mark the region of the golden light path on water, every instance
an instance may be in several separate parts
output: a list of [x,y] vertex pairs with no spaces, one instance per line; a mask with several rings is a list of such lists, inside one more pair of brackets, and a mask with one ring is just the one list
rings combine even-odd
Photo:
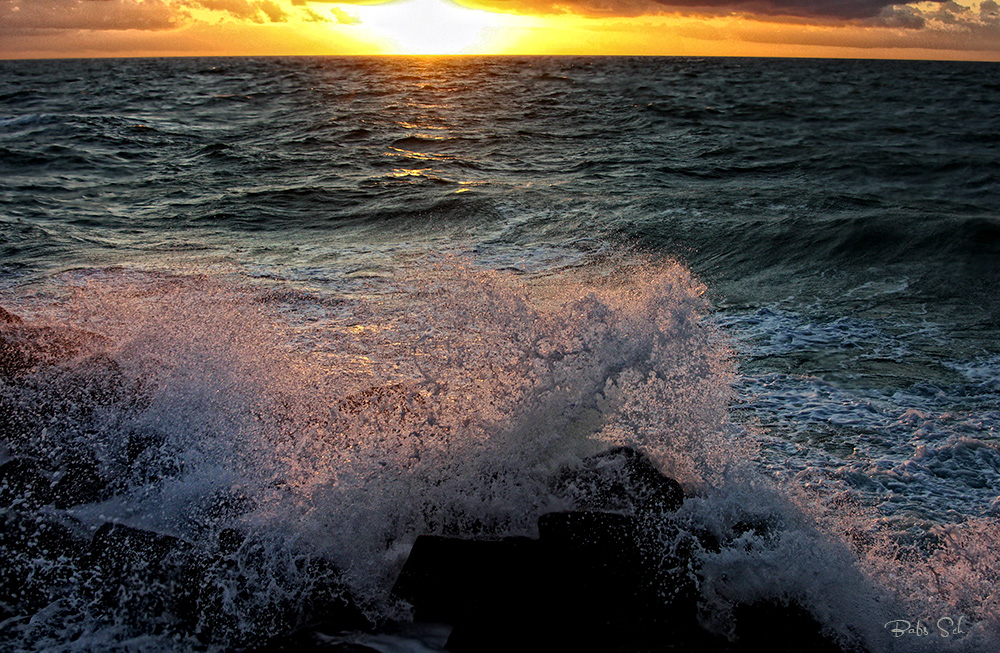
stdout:
[[530,28],[538,24],[538,19],[468,8],[448,0],[405,0],[374,5],[343,5],[339,11],[350,20],[357,20],[358,27],[371,34],[371,38],[381,44],[386,54],[464,54],[488,51],[503,51],[519,28]]

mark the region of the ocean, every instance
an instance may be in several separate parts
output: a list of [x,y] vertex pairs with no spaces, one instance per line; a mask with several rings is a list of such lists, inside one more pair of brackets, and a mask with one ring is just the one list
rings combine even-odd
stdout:
[[[31,354],[0,354],[0,500],[4,520],[0,647],[22,650],[227,650],[251,648],[311,621],[305,601],[335,568],[341,589],[375,627],[330,638],[386,651],[442,650],[442,633],[409,626],[408,606],[389,591],[417,535],[468,537],[536,536],[538,515],[574,507],[549,481],[560,468],[614,445],[641,450],[689,494],[677,519],[730,545],[697,555],[698,610],[723,631],[733,604],[763,598],[796,601],[851,651],[1000,651],[1000,106],[1000,67],[993,63],[599,57],[361,57],[0,61],[0,304],[42,341]],[[210,557],[231,537],[228,567],[213,576],[217,612],[209,625],[164,601],[164,580],[149,569],[111,575],[80,549],[108,524],[130,526]],[[69,542],[62,550],[16,539],[39,523]],[[77,487],[62,499],[36,500],[50,488]]]

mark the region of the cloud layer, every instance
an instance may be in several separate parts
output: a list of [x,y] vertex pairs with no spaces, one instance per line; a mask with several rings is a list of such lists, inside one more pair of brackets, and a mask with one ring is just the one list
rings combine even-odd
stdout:
[[[293,17],[275,0],[0,0],[0,33],[40,30],[162,30],[176,28],[193,20],[191,9],[204,9],[223,13],[231,19],[255,23],[286,22]],[[316,12],[304,7],[299,11],[305,17]],[[305,4],[302,0],[291,4]]]
[[0,0],[0,32],[47,29],[102,30],[160,30],[173,28],[186,19],[186,15],[174,4],[160,0]]
[[[865,43],[845,47],[897,47],[993,51],[1000,50],[1000,5],[997,0],[960,0],[969,6],[950,0],[895,3],[890,0],[455,0],[468,7],[532,15],[572,15],[611,19],[661,15],[687,16],[688,25],[669,28],[705,40],[755,41],[759,33],[769,39],[794,38],[804,44],[818,45],[825,40]],[[299,25],[327,23],[349,29],[361,21],[345,4],[384,4],[389,11],[391,4],[370,0],[339,0],[340,7],[303,0],[0,0],[0,53],[15,47],[12,40],[37,37],[51,40],[70,31],[92,37],[126,39],[123,30],[132,35],[162,33],[185,26],[198,27],[203,35],[224,25],[252,27],[256,24],[284,23],[292,31]],[[634,23],[616,29],[648,30],[651,26]],[[2,47],[6,37],[9,48]]]

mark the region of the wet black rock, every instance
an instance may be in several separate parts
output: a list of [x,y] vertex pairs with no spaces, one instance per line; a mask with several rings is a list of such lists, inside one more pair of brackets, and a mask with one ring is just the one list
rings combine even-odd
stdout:
[[11,313],[4,308],[0,307],[0,323],[13,324],[18,324],[23,323],[22,318],[15,314]]
[[53,502],[55,507],[62,509],[77,505],[106,500],[111,494],[106,480],[100,472],[96,461],[83,454],[75,454],[62,461],[58,479],[52,487]]
[[41,365],[54,365],[72,358],[82,353],[86,348],[96,348],[105,342],[104,338],[96,334],[74,328],[27,324],[19,321],[0,321],[0,379],[13,380]]
[[0,602],[13,611],[24,614],[31,614],[60,596],[76,572],[88,549],[88,541],[52,516],[25,513],[15,510],[0,511],[0,560],[3,566],[0,575]]
[[244,653],[299,653],[313,651],[328,653],[377,653],[381,650],[355,643],[341,642],[332,643],[330,640],[337,635],[338,631],[325,632],[321,629],[314,627],[306,627],[291,633],[272,638],[262,645],[244,649]]
[[502,609],[514,610],[526,599],[525,586],[527,579],[542,572],[539,542],[528,538],[517,537],[494,540],[466,540],[434,536],[419,536],[416,541],[393,589],[394,594],[410,602],[415,607],[415,616],[419,621],[454,623],[459,622],[483,611]]
[[738,605],[734,611],[735,635],[740,651],[767,650],[771,653],[842,653],[843,649],[830,638],[824,635],[822,626],[809,612],[796,602],[772,600]]
[[60,433],[71,429],[74,436],[87,429],[98,408],[116,404],[124,408],[137,405],[142,399],[141,384],[137,379],[127,379],[118,362],[102,350],[107,344],[106,338],[92,333],[73,328],[0,321],[0,438],[16,447],[24,445],[19,454],[28,451],[33,441],[48,435],[50,447]]
[[674,511],[682,505],[684,498],[683,488],[677,481],[661,473],[647,456],[629,447],[616,447],[584,459],[579,465],[562,470],[553,483],[555,493],[573,500],[579,507],[586,510],[637,511]]
[[[372,626],[341,581],[339,572],[333,564],[323,558],[302,556],[295,560],[294,585],[288,586],[285,598],[274,602],[257,602],[249,593],[261,575],[274,573],[272,559],[256,557],[254,543],[234,529],[225,529],[218,534],[218,549],[207,552],[180,538],[117,524],[104,524],[96,531],[91,545],[90,564],[94,573],[94,593],[97,604],[117,618],[125,617],[135,620],[134,626],[146,631],[194,634],[207,644],[223,642],[235,649],[261,642],[288,642],[290,647],[310,629],[325,628],[331,632],[371,630]],[[286,581],[279,575],[272,578],[279,586]]]
[[[418,538],[392,592],[413,605],[416,620],[454,624],[447,648],[451,651],[498,651],[521,650],[529,645],[534,650],[614,650],[623,643],[633,647],[656,641],[663,630],[696,624],[694,602],[679,606],[663,600],[665,595],[690,597],[692,585],[687,577],[672,580],[676,587],[661,587],[662,577],[646,556],[648,535],[637,518],[612,513],[570,512],[543,515],[539,522],[540,539],[508,538],[492,541],[423,536]],[[693,644],[717,639],[695,627],[687,640]]]
[[17,458],[0,466],[0,507],[12,507],[26,509],[35,509],[45,505],[52,505],[60,509],[76,505],[98,501],[108,498],[110,494],[106,480],[102,477],[94,460],[85,454],[77,452],[66,456],[54,469],[33,459]]
[[239,549],[245,540],[244,534],[233,528],[224,528],[219,534],[217,538],[219,555],[226,557],[233,556]]
[[[539,539],[507,538],[496,540],[460,539],[435,536],[418,537],[392,591],[413,606],[415,620],[454,625],[446,649],[457,653],[521,650],[570,650],[612,652],[670,651],[736,653],[760,651],[830,653],[843,650],[823,632],[819,623],[798,604],[773,602],[736,606],[731,637],[704,628],[698,618],[698,552],[719,547],[718,541],[705,542],[676,523],[670,512],[680,507],[684,497],[678,483],[661,475],[645,456],[621,447],[584,460],[581,466],[563,471],[554,485],[591,509],[543,514],[538,520]],[[614,512],[602,508],[617,506]]]
[[198,605],[207,560],[197,554],[191,544],[176,537],[156,533],[118,524],[107,523],[98,528],[91,543],[91,562],[100,580],[96,593],[99,604],[110,610],[124,603],[130,605],[129,613],[140,618],[144,615],[162,615],[171,627],[180,629],[184,623],[191,623],[197,619]]
[[19,458],[9,461],[0,466],[0,507],[18,507],[28,509],[33,509],[51,503],[54,498],[51,479],[41,470],[37,461],[24,458]]

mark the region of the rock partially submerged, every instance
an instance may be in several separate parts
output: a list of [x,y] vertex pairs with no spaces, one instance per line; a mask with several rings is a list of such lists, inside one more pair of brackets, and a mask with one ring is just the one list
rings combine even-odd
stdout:
[[0,371],[0,379],[10,380],[35,368],[40,365],[54,365],[72,358],[105,342],[103,337],[87,331],[65,326],[40,325],[27,323],[20,317],[0,308]]
[[[394,587],[393,594],[413,605],[415,620],[452,624],[454,628],[446,648],[450,651],[570,650],[612,652],[675,651],[834,653],[843,649],[823,634],[821,625],[801,606],[779,600],[734,606],[734,640],[705,628],[699,621],[695,549],[717,547],[717,542],[698,542],[670,522],[669,511],[680,507],[684,497],[677,482],[662,475],[646,457],[632,449],[616,448],[583,461],[580,467],[562,472],[555,486],[589,505],[590,509],[544,514],[538,519],[538,539],[517,537],[494,540],[471,540],[433,536],[418,537]],[[631,507],[629,514],[607,511],[607,507]],[[669,548],[663,538],[674,538]]]
[[2,307],[0,307],[0,323],[13,324],[19,324],[23,322],[22,318],[15,314],[11,313]]
[[[121,623],[130,624],[140,632],[194,636],[207,643],[226,644],[233,648],[259,644],[262,638],[268,641],[265,650],[283,650],[281,642],[294,643],[320,625],[333,632],[371,630],[372,624],[355,604],[335,567],[325,559],[302,556],[295,562],[311,581],[282,603],[263,606],[261,615],[246,611],[251,598],[243,588],[249,581],[243,575],[260,573],[253,555],[240,555],[247,538],[233,529],[221,530],[217,549],[209,552],[181,538],[117,523],[104,523],[92,533],[68,515],[29,513],[8,509],[0,511],[0,556],[5,566],[0,578],[0,609],[10,616],[28,617],[58,599],[71,586],[83,592],[91,609]],[[233,616],[243,609],[242,618]]]
[[95,460],[81,452],[76,452],[65,456],[57,467],[47,462],[23,458],[12,459],[0,466],[0,508],[36,509],[42,506],[51,505],[59,509],[104,500],[111,494],[107,480],[101,475]]
[[87,541],[60,519],[48,515],[28,514],[13,510],[0,510],[0,559],[2,566],[0,573],[0,607],[12,616],[16,614],[31,614],[61,597],[64,588],[70,583],[87,551]]
[[683,489],[677,481],[661,473],[648,457],[633,449],[626,447],[615,447],[585,459],[577,466],[564,469],[557,476],[553,484],[555,493],[568,498],[589,510],[620,511],[633,513],[672,512],[680,508],[684,499]]
[[127,381],[119,363],[106,352],[109,342],[102,336],[72,327],[29,323],[6,311],[0,314],[0,439],[13,443],[40,436],[44,430],[74,429],[83,431],[91,414],[100,407],[118,403],[136,402],[139,396],[138,380]]

